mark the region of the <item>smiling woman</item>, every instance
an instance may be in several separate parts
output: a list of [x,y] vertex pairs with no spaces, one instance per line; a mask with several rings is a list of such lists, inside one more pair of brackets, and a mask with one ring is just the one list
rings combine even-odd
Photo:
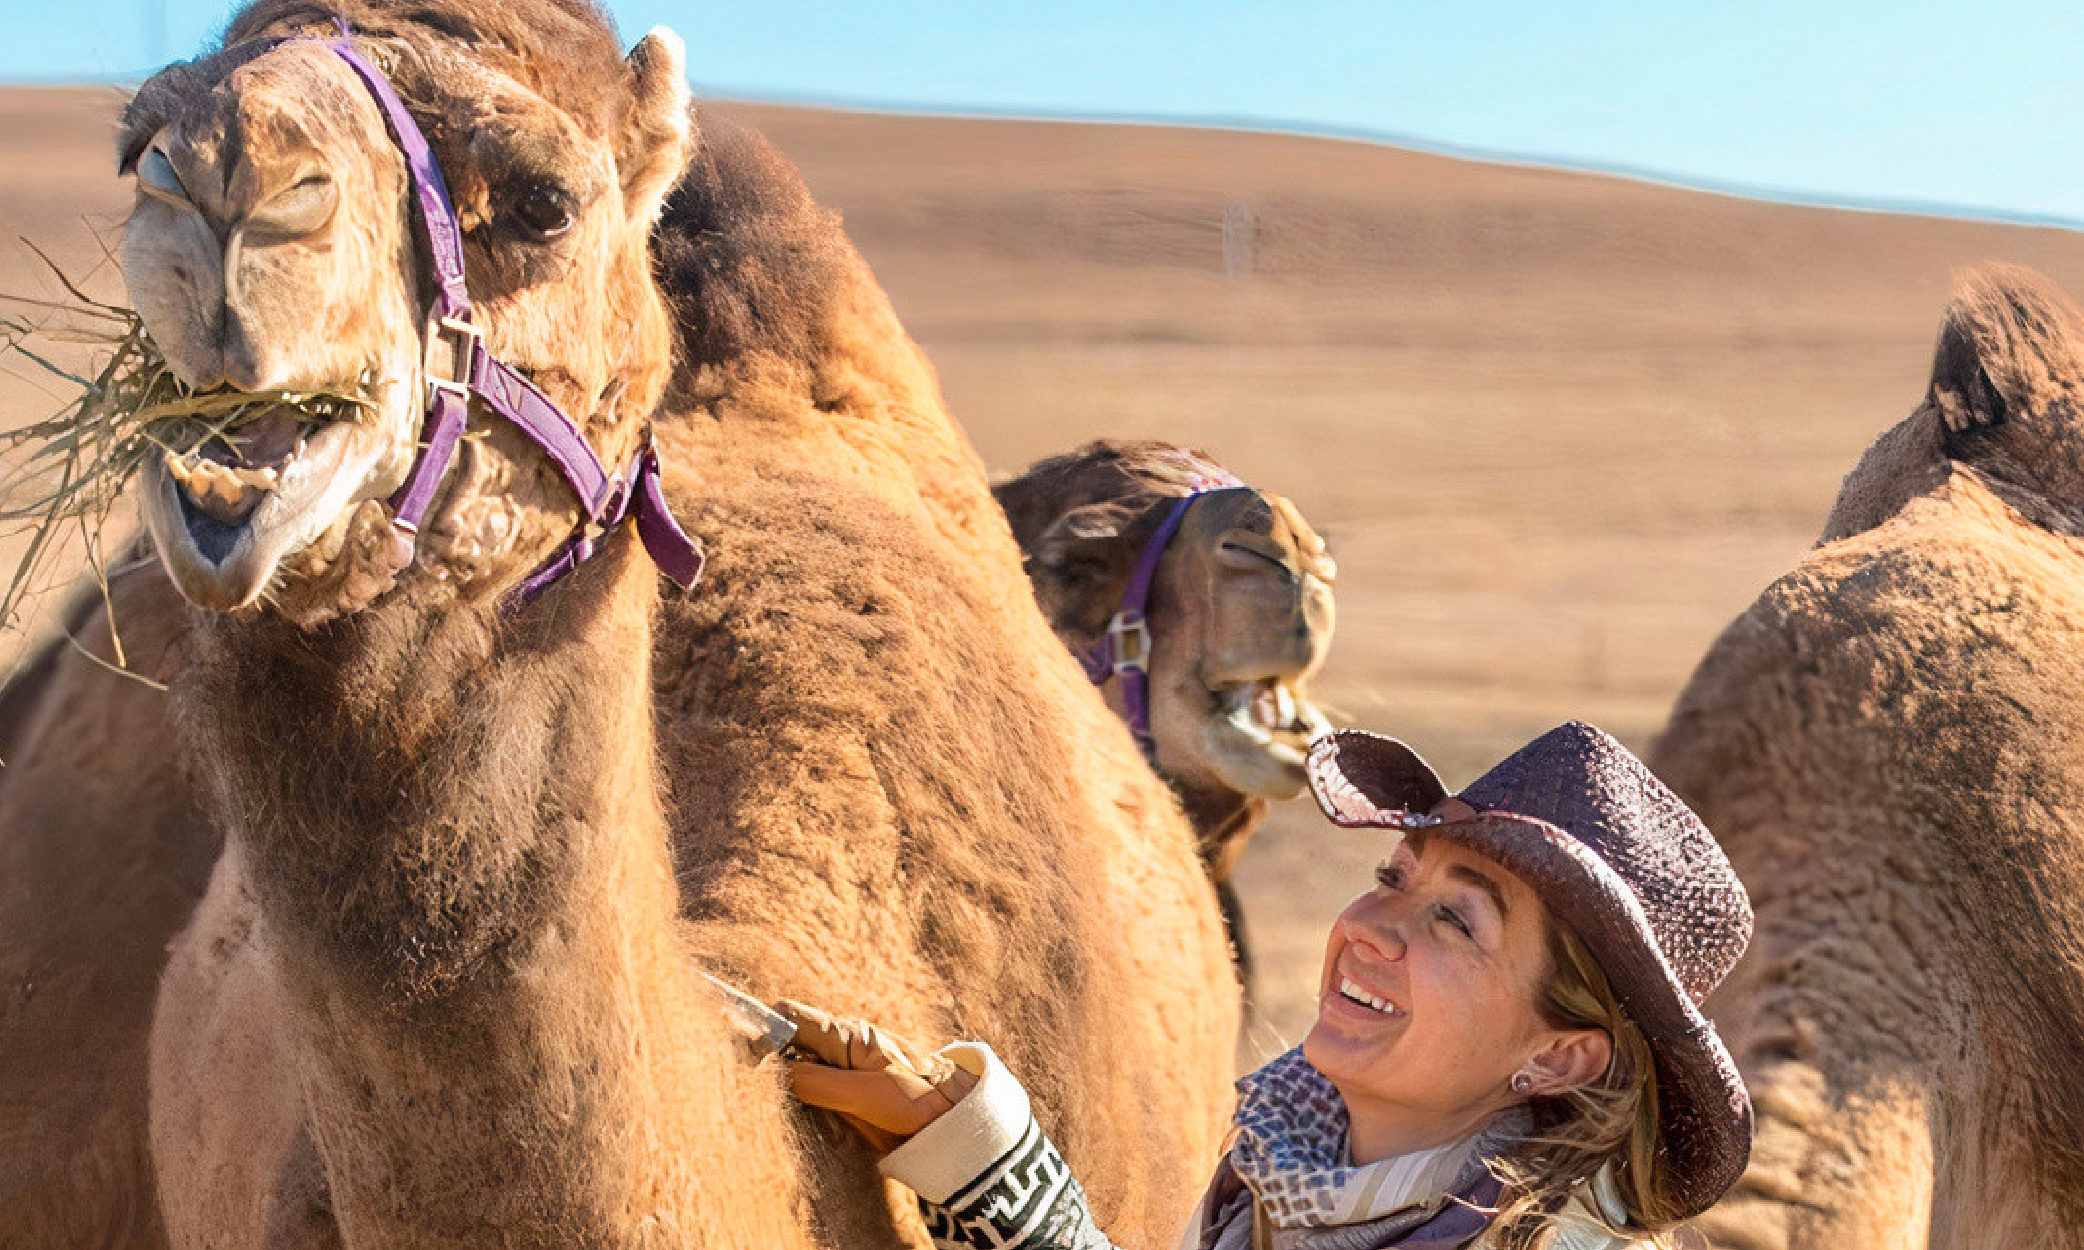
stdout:
[[[1661,1242],[1672,1227],[1708,1208],[1741,1174],[1750,1146],[1750,1101],[1700,1003],[1740,957],[1752,926],[1748,898],[1707,829],[1641,762],[1605,733],[1575,722],[1543,734],[1453,798],[1417,754],[1397,741],[1352,731],[1320,737],[1310,752],[1310,786],[1334,824],[1402,831],[1371,888],[1339,915],[1326,940],[1317,1019],[1302,1045],[1241,1080],[1232,1141],[1179,1244],[1204,1250],[1378,1250],[1385,1247],[1608,1247]],[[788,1004],[818,1061],[793,1065],[799,1098],[842,1114],[888,1152],[883,1171],[917,1190],[937,1245],[1098,1250],[1113,1245],[1088,1217],[1080,1189],[1034,1120],[1020,1086],[986,1048],[964,1042],[941,1050],[923,1073],[873,1028]]]

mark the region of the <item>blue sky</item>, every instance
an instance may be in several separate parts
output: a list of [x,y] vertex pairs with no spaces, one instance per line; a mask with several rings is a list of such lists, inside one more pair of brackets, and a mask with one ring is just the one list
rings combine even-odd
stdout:
[[[2000,0],[1974,6],[1925,0],[1730,4],[1699,0],[1647,3],[1337,0],[1305,6],[1216,1],[1080,0],[1044,5],[962,0],[908,2],[614,0],[611,6],[628,39],[663,21],[686,37],[696,89],[712,95],[942,110],[1195,120],[1372,135],[1438,147],[1647,173],[1711,186],[1835,202],[1906,205],[2084,222],[2084,5]],[[230,10],[215,0],[6,0],[0,81],[122,77],[204,45]]]

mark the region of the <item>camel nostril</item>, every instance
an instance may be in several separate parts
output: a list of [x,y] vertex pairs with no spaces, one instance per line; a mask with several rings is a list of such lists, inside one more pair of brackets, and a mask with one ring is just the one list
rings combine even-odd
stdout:
[[236,311],[227,308],[224,320],[224,330],[221,342],[221,358],[224,384],[241,391],[256,391],[270,388],[273,379],[263,361],[263,357]]

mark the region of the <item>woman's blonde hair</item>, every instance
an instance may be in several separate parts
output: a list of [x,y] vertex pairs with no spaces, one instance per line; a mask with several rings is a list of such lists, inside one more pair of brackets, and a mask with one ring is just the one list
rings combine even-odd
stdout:
[[[1602,1080],[1531,1101],[1535,1120],[1528,1138],[1493,1165],[1507,1185],[1508,1198],[1494,1225],[1501,1245],[1516,1250],[1544,1245],[1563,1205],[1608,1164],[1627,1215],[1626,1226],[1611,1228],[1615,1234],[1660,1245],[1679,1217],[1669,1198],[1658,1147],[1659,1097],[1652,1052],[1648,1039],[1623,1010],[1605,974],[1583,942],[1568,927],[1552,919],[1547,923],[1549,971],[1536,1008],[1556,1028],[1601,1028],[1612,1040],[1612,1059]],[[1602,1207],[1588,1191],[1583,1205],[1597,1214]]]

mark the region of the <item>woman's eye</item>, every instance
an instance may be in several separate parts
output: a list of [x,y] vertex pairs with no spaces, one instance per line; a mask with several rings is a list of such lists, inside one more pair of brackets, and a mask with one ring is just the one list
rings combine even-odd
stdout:
[[1402,868],[1386,862],[1375,870],[1376,880],[1381,887],[1393,891],[1401,889],[1405,881],[1405,874]]
[[1437,909],[1438,916],[1444,921],[1467,937],[1473,937],[1473,931],[1467,920],[1454,908],[1446,906],[1442,906]]
[[514,203],[513,214],[522,226],[532,233],[543,238],[551,238],[562,234],[572,226],[574,218],[564,196],[552,187],[536,185],[527,188]]

